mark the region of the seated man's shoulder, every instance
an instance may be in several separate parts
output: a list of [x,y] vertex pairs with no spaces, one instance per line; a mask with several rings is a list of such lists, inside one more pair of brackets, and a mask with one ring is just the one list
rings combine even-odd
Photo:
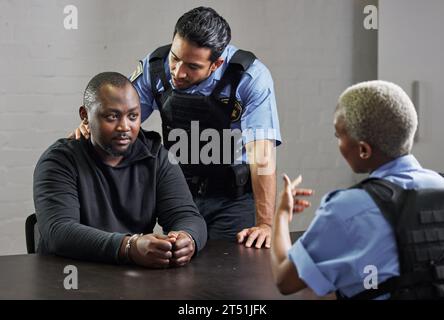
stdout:
[[83,153],[81,150],[81,142],[77,140],[63,138],[56,141],[43,152],[38,161],[35,167],[35,171],[36,178],[40,176],[40,174],[46,175],[50,172],[51,176],[56,171],[60,173],[60,169],[65,172],[67,170],[70,172],[75,172],[71,170],[77,166],[75,165],[79,162],[78,159]]
[[141,128],[141,132],[148,141],[149,142],[157,143],[161,141],[161,137],[159,133],[155,131],[149,131],[142,129]]
[[81,148],[81,142],[78,140],[65,138],[61,138],[56,141],[45,150],[41,157],[42,158],[66,157],[73,154],[78,153]]
[[154,131],[148,131],[141,128],[140,130],[139,139],[146,147],[148,149],[152,156],[157,157],[161,156],[163,153],[167,152],[165,148],[163,147],[162,142],[162,138],[160,134],[158,132]]

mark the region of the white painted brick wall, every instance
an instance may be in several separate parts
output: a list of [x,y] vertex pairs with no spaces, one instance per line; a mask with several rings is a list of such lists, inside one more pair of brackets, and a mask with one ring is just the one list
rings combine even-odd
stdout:
[[[419,81],[421,87],[419,109],[419,137],[414,145],[413,152],[423,166],[437,171],[444,172],[444,151],[443,144],[444,128],[443,124],[444,112],[443,104],[444,98],[443,84],[444,64],[443,56],[444,44],[442,35],[444,30],[444,21],[442,17],[444,10],[444,2],[440,0],[430,0],[423,6],[413,0],[395,0],[382,2],[380,11],[381,35],[378,42],[379,48],[378,57],[379,61],[378,70],[379,78],[395,82],[402,86],[411,95],[413,81]],[[398,23],[392,23],[397,16],[402,17]]]
[[[202,4],[202,1],[156,1],[136,0],[125,2],[114,0],[35,0],[31,1],[11,0],[0,0],[0,255],[25,253],[24,228],[25,217],[34,210],[32,199],[32,173],[39,156],[48,146],[78,125],[78,108],[82,101],[82,92],[89,79],[98,72],[112,70],[130,75],[139,60],[156,47],[171,41],[174,24],[180,15],[191,8]],[[317,189],[313,202],[315,206],[322,195],[330,189],[349,185],[353,180],[353,176],[337,151],[332,126],[332,116],[337,97],[345,87],[358,80],[376,78],[376,33],[362,29],[362,8],[368,1],[344,0],[239,0],[213,1],[204,2],[220,12],[230,23],[233,33],[233,44],[254,52],[270,69],[274,79],[284,144],[278,150],[278,173],[286,172],[293,177],[300,173],[304,175],[304,185]],[[63,7],[69,4],[76,5],[79,10],[79,30],[67,31],[63,28]],[[293,220],[293,229],[304,229],[313,218],[314,207]],[[143,126],[160,131],[159,114],[155,113]]]

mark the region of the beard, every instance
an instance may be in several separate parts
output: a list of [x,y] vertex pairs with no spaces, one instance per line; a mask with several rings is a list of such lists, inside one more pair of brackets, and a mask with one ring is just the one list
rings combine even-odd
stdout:
[[[91,145],[94,147],[101,157],[126,157],[130,155],[133,149],[133,144],[137,141],[132,139],[130,135],[126,133],[114,134],[110,137],[103,137],[99,134],[95,135],[91,134],[90,141]],[[119,138],[126,139],[130,139],[130,141],[126,146],[120,145],[114,140]]]
[[124,150],[116,150],[112,145],[108,145],[104,146],[103,150],[109,155],[114,157],[118,157],[122,156],[126,157],[127,156],[131,153],[133,145],[133,143],[132,143],[128,145],[128,147]]

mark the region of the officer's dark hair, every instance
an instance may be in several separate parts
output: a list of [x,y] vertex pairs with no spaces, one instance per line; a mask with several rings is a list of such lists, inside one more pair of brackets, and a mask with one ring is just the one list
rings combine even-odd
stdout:
[[202,6],[190,10],[179,18],[176,24],[173,37],[177,34],[184,39],[193,43],[199,47],[203,47],[211,49],[210,61],[215,62],[221,55],[230,41],[231,39],[231,30],[229,25],[224,18],[219,15],[214,9]]
[[132,85],[128,78],[121,74],[116,72],[105,72],[98,74],[91,79],[88,84],[84,92],[83,101],[84,106],[89,110],[92,110],[92,108],[97,102],[97,95],[100,89],[104,85],[109,84],[115,87],[122,88],[129,84]]

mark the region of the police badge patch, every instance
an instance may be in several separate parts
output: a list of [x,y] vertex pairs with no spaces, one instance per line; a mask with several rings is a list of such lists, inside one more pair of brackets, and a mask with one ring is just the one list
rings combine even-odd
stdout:
[[[240,118],[242,113],[243,109],[239,101],[236,98],[235,102],[234,107],[232,111],[231,117],[231,121],[234,122],[239,121]],[[225,104],[228,104],[229,98],[224,97],[226,98],[221,98],[220,101]]]
[[136,69],[133,73],[130,78],[130,81],[133,82],[141,75],[142,75],[143,71],[143,65],[142,61],[139,61],[139,62]]

